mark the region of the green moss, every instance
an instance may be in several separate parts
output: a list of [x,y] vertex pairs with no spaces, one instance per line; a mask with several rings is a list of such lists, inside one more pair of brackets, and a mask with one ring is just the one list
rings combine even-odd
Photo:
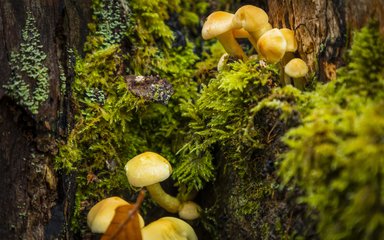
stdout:
[[[339,82],[316,88],[316,92],[302,92],[290,86],[279,88],[279,75],[276,65],[261,66],[256,59],[245,62],[232,62],[218,74],[215,67],[224,50],[217,44],[207,44],[201,58],[195,55],[196,45],[186,37],[183,43],[178,42],[174,24],[187,36],[198,31],[195,13],[206,9],[208,3],[185,1],[112,1],[110,5],[101,0],[94,0],[94,17],[85,48],[86,56],[77,58],[75,69],[76,77],[72,86],[76,118],[76,123],[56,159],[56,168],[76,173],[77,193],[73,226],[80,231],[85,228],[85,213],[95,202],[107,196],[120,195],[127,199],[134,198],[134,191],[129,188],[123,168],[128,159],[144,151],[156,151],[169,159],[174,167],[173,178],[180,191],[180,199],[195,190],[205,191],[211,194],[213,203],[206,210],[201,222],[213,238],[228,234],[220,231],[223,226],[228,227],[230,236],[234,239],[286,239],[313,236],[313,221],[305,221],[312,211],[296,201],[301,185],[293,180],[301,168],[296,155],[295,162],[289,163],[290,150],[284,160],[281,171],[289,183],[285,188],[281,185],[275,169],[279,162],[277,156],[288,148],[280,139],[288,129],[299,125],[308,127],[311,131],[301,139],[293,137],[293,147],[288,134],[286,144],[292,148],[318,147],[321,157],[333,158],[334,141],[339,142],[339,133],[348,135],[354,112],[343,107],[350,104],[343,97],[344,85]],[[135,95],[128,89],[126,75],[142,75],[167,80],[173,87],[174,93],[166,104],[150,101]],[[314,118],[329,117],[319,129],[314,126],[307,126],[307,116]],[[147,212],[153,206],[147,198],[142,209]],[[323,145],[321,131],[329,135]],[[153,99],[162,94],[160,87]],[[334,113],[342,113],[341,117],[333,117]]]
[[348,54],[347,65],[338,71],[338,76],[337,80],[324,86],[318,86],[315,93],[309,93],[311,109],[303,114],[303,124],[289,132],[285,137],[285,143],[291,148],[283,157],[280,174],[286,183],[293,183],[304,190],[304,195],[299,199],[319,213],[313,217],[318,221],[318,233],[322,239],[380,239],[384,237],[383,226],[383,177],[383,156],[384,117],[382,109],[384,104],[383,87],[384,82],[383,71],[384,56],[383,51],[384,41],[378,32],[378,28],[370,25],[355,33],[352,47]]
[[48,69],[45,65],[45,61],[47,56],[42,49],[43,47],[40,42],[40,34],[36,26],[36,22],[31,12],[27,12],[26,24],[22,31],[22,41],[20,44],[19,51],[11,53],[10,60],[11,76],[8,83],[3,86],[9,96],[13,98],[18,104],[24,107],[34,114],[37,114],[39,108],[42,103],[48,99],[49,93]]
[[[75,211],[72,223],[73,230],[85,231],[85,214],[94,203],[107,196],[118,195],[128,199],[134,198],[134,192],[130,187],[126,178],[123,167],[128,160],[138,154],[148,150],[158,152],[169,159],[173,164],[177,164],[176,152],[182,146],[187,127],[181,112],[180,103],[197,97],[198,84],[193,81],[194,65],[198,58],[194,53],[194,45],[188,41],[183,45],[170,48],[173,40],[173,33],[165,23],[169,12],[180,11],[177,2],[159,1],[140,1],[136,2],[114,1],[109,5],[104,1],[93,1],[94,21],[90,25],[90,34],[85,45],[86,57],[77,57],[75,68],[75,80],[72,86],[73,97],[76,113],[75,124],[60,152],[56,159],[56,168],[75,173],[77,186]],[[166,104],[153,102],[135,95],[128,88],[126,76],[134,74],[156,76],[172,84],[174,93]],[[148,197],[142,207],[144,212],[154,206]],[[160,97],[162,90],[160,86],[153,98]],[[111,20],[113,25],[107,25]]]
[[[304,103],[308,100],[306,95],[295,88],[290,86],[283,88],[278,87],[279,76],[277,67],[273,65],[261,66],[257,60],[252,60],[245,62],[235,62],[231,63],[219,73],[215,72],[209,82],[203,86],[197,99],[188,101],[183,104],[183,113],[189,123],[188,143],[180,150],[180,163],[174,171],[174,176],[179,184],[186,184],[187,190],[194,189],[204,189],[209,181],[214,183],[215,206],[206,214],[213,214],[220,222],[212,221],[211,215],[203,219],[203,223],[213,236],[224,236],[236,239],[267,239],[278,236],[279,239],[287,239],[302,230],[304,236],[310,235],[312,224],[305,226],[291,222],[305,220],[305,212],[297,210],[296,204],[280,185],[280,181],[274,174],[274,166],[277,162],[276,155],[283,152],[286,147],[281,143],[280,138],[288,128],[299,123],[300,118],[299,111],[307,108]],[[219,233],[221,228],[227,229],[225,233]]]
[[[250,107],[256,104],[269,93],[270,88],[273,86],[273,77],[275,73],[272,68],[262,68],[254,61],[250,61],[245,64],[241,62],[235,62],[231,64],[231,69],[218,74],[217,78],[211,79],[208,85],[204,86],[200,95],[196,102],[189,100],[182,105],[183,109],[183,115],[189,118],[190,135],[189,142],[185,145],[181,151],[181,164],[175,170],[174,175],[179,182],[189,184],[189,189],[200,189],[204,186],[203,182],[209,182],[214,178],[212,160],[210,152],[216,144],[221,144],[224,150],[228,146],[231,150],[235,150],[235,154],[242,151],[245,147],[260,147],[257,130],[253,128],[254,124],[250,111]],[[188,179],[184,176],[188,173]]]

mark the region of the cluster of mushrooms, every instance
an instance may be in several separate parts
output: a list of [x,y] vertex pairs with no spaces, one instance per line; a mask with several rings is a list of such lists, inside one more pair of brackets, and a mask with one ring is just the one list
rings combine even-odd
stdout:
[[[128,161],[125,166],[126,175],[131,186],[141,188],[145,187],[154,201],[160,206],[171,213],[178,213],[179,217],[186,220],[194,220],[200,216],[200,206],[191,200],[183,201],[166,193],[162,188],[160,183],[168,178],[172,172],[172,168],[170,164],[165,158],[158,154],[153,152],[145,152],[136,156]],[[139,219],[142,237],[143,240],[181,239],[188,240],[197,240],[197,237],[192,227],[185,221],[175,217],[163,217],[145,226],[143,218],[139,215]],[[93,206],[90,210],[87,216],[87,223],[93,233],[105,233],[115,215],[115,210],[121,206],[130,204],[121,198],[114,196],[102,200]]]
[[285,72],[282,74],[281,81],[283,85],[294,83],[297,88],[302,89],[305,83],[305,77],[308,72],[308,66],[301,58],[295,58],[294,52],[296,52],[298,45],[293,30],[286,28],[279,29],[273,28],[269,21],[267,13],[262,9],[252,5],[244,5],[237,10],[234,14],[223,11],[215,11],[208,16],[202,28],[202,36],[204,40],[215,38],[219,41],[224,48],[227,54],[238,59],[246,60],[247,57],[242,48],[236,40],[238,38],[247,38],[257,52],[260,59],[264,59],[267,62],[275,64],[280,62],[281,70]]

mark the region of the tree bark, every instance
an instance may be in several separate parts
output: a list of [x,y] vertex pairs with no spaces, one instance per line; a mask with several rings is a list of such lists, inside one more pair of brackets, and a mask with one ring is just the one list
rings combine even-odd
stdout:
[[350,43],[352,32],[367,24],[371,20],[378,20],[381,32],[384,33],[384,2],[381,0],[353,0],[347,1],[339,0],[335,1],[327,0],[314,0],[310,1],[290,0],[267,0],[268,11],[272,25],[275,27],[287,27],[295,30],[296,36],[299,43],[299,56],[307,62],[312,72],[317,72],[319,79],[322,81],[333,80],[336,76],[336,68],[343,65],[343,56]]
[[[60,88],[60,64],[65,71],[66,79],[65,86],[68,90],[73,76],[70,64],[74,63],[68,53],[68,49],[80,50],[87,34],[87,24],[90,19],[90,1],[50,0],[33,1],[25,0],[0,0],[0,128],[1,135],[0,142],[0,234],[2,239],[37,239],[54,238],[63,231],[65,216],[63,208],[58,213],[54,213],[57,224],[47,224],[51,217],[51,208],[58,204],[64,204],[64,199],[58,199],[58,194],[61,187],[57,185],[57,175],[53,169],[53,158],[57,151],[56,141],[60,136],[64,136],[70,123],[70,92],[63,93]],[[49,70],[49,97],[40,107],[37,114],[33,114],[24,107],[17,105],[15,99],[9,97],[2,86],[9,83],[12,73],[10,63],[11,52],[17,52],[22,42],[22,31],[26,24],[27,12],[29,11],[36,21],[36,27],[40,35],[40,41],[43,50],[47,57],[44,63]],[[29,78],[24,77],[23,81],[33,87],[35,83]],[[63,194],[59,196],[66,198]]]

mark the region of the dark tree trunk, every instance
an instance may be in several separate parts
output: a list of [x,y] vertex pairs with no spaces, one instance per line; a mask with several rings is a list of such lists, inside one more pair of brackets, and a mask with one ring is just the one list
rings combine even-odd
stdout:
[[[69,93],[64,94],[60,87],[60,64],[65,71],[66,81],[64,87],[68,87],[74,74],[70,72],[70,62],[69,49],[81,50],[87,33],[87,24],[90,18],[90,1],[50,0],[31,1],[27,0],[0,0],[0,128],[0,233],[1,239],[46,239],[50,233],[58,234],[64,226],[64,211],[52,219],[59,221],[57,231],[49,231],[55,224],[48,224],[51,218],[51,210],[53,206],[63,203],[64,199],[58,199],[59,189],[56,174],[53,169],[52,160],[57,151],[56,140],[60,135],[64,135],[68,127],[70,117]],[[36,27],[40,35],[42,50],[47,56],[43,64],[48,68],[49,96],[40,106],[37,114],[33,114],[24,106],[16,105],[17,99],[11,98],[3,88],[4,84],[9,84],[12,75],[11,52],[19,52],[22,41],[22,31],[26,25],[27,13],[29,11],[36,21]],[[33,79],[23,76],[23,80],[33,88],[35,83]]]

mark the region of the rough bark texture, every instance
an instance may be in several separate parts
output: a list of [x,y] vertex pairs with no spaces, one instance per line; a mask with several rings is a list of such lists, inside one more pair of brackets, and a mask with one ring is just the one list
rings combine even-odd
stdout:
[[314,0],[310,1],[292,0],[268,0],[268,11],[273,27],[286,27],[295,29],[297,39],[299,43],[299,56],[305,60],[310,66],[311,70],[319,73],[320,80],[330,80],[336,77],[336,68],[343,64],[342,59],[343,54],[351,38],[351,32],[355,29],[361,28],[370,20],[374,19],[380,22],[381,30],[384,34],[384,2],[381,0],[374,0],[370,1],[364,0],[353,0],[347,1],[339,0],[335,1],[327,0]]
[[[58,199],[59,190],[56,175],[53,169],[52,160],[57,151],[56,140],[60,134],[64,134],[69,123],[67,118],[70,108],[68,102],[69,96],[60,93],[59,64],[65,69],[71,69],[67,64],[69,59],[66,51],[70,48],[81,50],[86,34],[86,25],[90,17],[90,1],[43,0],[39,1],[19,0],[0,0],[0,126],[0,234],[2,239],[36,239],[53,238],[63,230],[64,224],[64,210],[52,219],[58,221],[56,225],[47,223],[51,218],[51,208],[59,203],[63,203],[64,199]],[[12,51],[17,51],[21,42],[21,34],[26,22],[26,11],[30,11],[36,20],[36,26],[40,34],[40,40],[47,57],[45,64],[49,70],[49,97],[40,108],[38,114],[32,114],[24,108],[17,105],[14,100],[7,96],[2,86],[8,82],[11,76],[10,55]],[[73,74],[66,72],[69,87]],[[55,231],[48,229],[56,227]],[[25,78],[26,82],[31,81]]]

